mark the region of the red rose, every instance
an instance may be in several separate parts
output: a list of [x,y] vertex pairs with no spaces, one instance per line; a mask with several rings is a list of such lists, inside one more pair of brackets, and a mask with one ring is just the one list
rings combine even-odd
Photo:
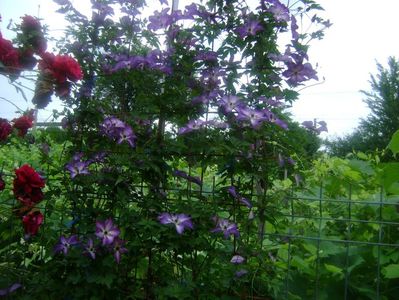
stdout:
[[41,25],[39,20],[29,15],[25,15],[25,16],[20,18],[22,18],[21,28],[23,32],[37,31],[41,31]]
[[44,36],[42,31],[42,27],[39,20],[29,15],[25,15],[22,19],[23,20],[21,26],[22,31],[28,47],[31,47],[36,53],[41,54],[46,50],[47,46],[47,42]]
[[26,164],[21,167],[15,171],[16,177],[13,182],[13,191],[16,198],[20,201],[26,206],[32,206],[37,203],[41,201],[44,197],[43,193],[41,189],[45,186],[45,182],[41,176],[31,167]]
[[6,119],[4,119],[0,118],[0,141],[5,141],[11,133],[12,131],[12,127]]
[[44,217],[40,211],[32,211],[27,214],[28,215],[23,216],[22,220],[24,229],[26,234],[28,234],[32,236],[37,234],[41,224],[43,223]]
[[13,120],[13,127],[17,129],[18,131],[18,135],[22,137],[26,135],[28,130],[28,129],[33,127],[33,117],[29,115],[25,115]]
[[74,82],[75,82],[83,78],[83,74],[81,69],[80,66],[76,60],[71,57],[67,55],[57,55],[55,58],[53,66],[55,70],[60,73],[64,74],[68,79]]
[[58,55],[56,56],[53,54],[47,52],[42,55],[42,59],[39,63],[39,69],[52,76],[55,80],[57,84],[62,84],[68,79],[75,82],[83,78],[83,74],[79,64],[76,60],[71,57],[67,55]]
[[27,194],[22,194],[24,193],[19,194],[14,192],[14,194],[19,201],[25,206],[28,207],[32,207],[36,204],[42,201],[44,197],[44,195],[41,189],[39,188],[32,188],[32,189],[31,193]]
[[20,67],[19,57],[19,53],[17,49],[14,48],[11,41],[2,38],[1,32],[0,34],[0,61],[6,68],[7,66],[7,71],[11,73],[15,73],[19,71]]

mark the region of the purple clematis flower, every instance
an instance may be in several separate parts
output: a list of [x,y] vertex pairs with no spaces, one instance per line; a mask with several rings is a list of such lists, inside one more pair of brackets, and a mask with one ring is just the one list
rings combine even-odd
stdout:
[[236,224],[230,222],[226,219],[215,217],[217,218],[213,218],[216,220],[216,228],[212,229],[211,232],[218,233],[216,232],[221,232],[224,234],[224,238],[227,239],[231,236],[229,235],[233,235],[237,237],[240,235]]
[[225,95],[227,96],[223,96],[219,102],[218,100],[218,103],[221,107],[222,108],[224,113],[229,113],[238,108],[243,107],[243,103],[240,101],[239,97],[232,95]]
[[98,238],[102,240],[102,245],[109,245],[113,243],[114,239],[118,237],[120,233],[120,230],[113,224],[112,219],[108,219],[104,221],[97,221],[96,224],[96,230],[95,234]]
[[240,264],[244,262],[245,260],[245,258],[239,255],[235,255],[231,258],[230,262],[234,264]]
[[293,14],[291,17],[291,25],[292,39],[294,41],[298,41],[299,37],[299,35],[298,31],[297,31],[299,27],[298,27],[296,18]]
[[296,86],[305,81],[312,79],[318,80],[317,73],[313,68],[310,63],[305,63],[305,65],[301,59],[296,59],[296,61],[286,62],[287,70],[285,70],[282,74],[284,77],[288,78],[287,81],[291,86]]
[[115,261],[116,261],[118,265],[120,261],[121,254],[128,252],[128,250],[124,247],[125,241],[117,237],[118,238],[115,238],[112,244],[112,249],[113,247]]
[[264,29],[263,27],[258,20],[249,20],[243,25],[239,27],[238,27],[236,31],[240,38],[243,39],[248,36],[255,36],[256,34]]
[[234,198],[239,201],[243,204],[249,208],[252,208],[252,204],[249,200],[242,196],[237,192],[235,187],[233,186],[231,186],[227,189],[229,194]]
[[179,170],[175,170],[173,173],[174,176],[180,177],[186,179],[191,182],[195,183],[199,185],[202,185],[202,182],[200,178],[198,177],[191,176],[186,173],[186,172]]
[[193,229],[193,225],[191,219],[192,218],[185,214],[171,214],[166,212],[159,214],[158,219],[161,224],[174,224],[176,228],[176,230],[178,234],[182,234],[184,232],[185,228]]
[[273,14],[274,19],[278,22],[287,22],[290,20],[289,11],[288,7],[283,4],[278,0],[268,0],[266,1],[272,4],[266,11],[267,11]]
[[218,58],[218,56],[217,52],[211,51],[199,51],[199,52],[195,57],[196,60],[200,60],[210,62],[217,62]]
[[238,278],[243,276],[247,274],[248,272],[248,271],[244,269],[240,269],[239,271],[235,272],[235,277],[236,277]]
[[227,190],[230,195],[234,198],[237,198],[238,196],[238,194],[235,187],[233,186],[229,186]]
[[71,179],[75,178],[78,174],[85,175],[91,174],[90,173],[88,169],[90,162],[76,161],[72,161],[66,165],[66,169],[70,172]]
[[22,284],[18,283],[13,283],[12,285],[7,288],[3,289],[0,290],[0,296],[6,296],[11,293],[12,293],[18,289],[22,287]]
[[94,246],[93,240],[90,237],[85,247],[85,253],[87,254],[94,260],[96,256],[96,250]]
[[60,238],[59,242],[54,248],[54,252],[56,253],[60,253],[62,252],[66,256],[71,246],[75,245],[79,243],[78,240],[77,235],[73,235],[69,237],[66,237],[62,235]]
[[199,120],[192,120],[188,122],[186,126],[182,127],[178,130],[178,134],[180,135],[184,134],[200,129],[205,125],[206,125],[206,122],[202,120],[198,119]]
[[328,124],[324,121],[320,121],[316,123],[321,126],[317,127],[319,128],[316,128],[317,133],[319,133],[319,134],[324,131],[327,132],[328,132],[327,125]]
[[244,108],[239,108],[238,111],[237,119],[243,121],[249,122],[253,128],[258,129],[264,121],[268,120],[268,118],[263,111],[256,110],[246,107],[242,107]]
[[302,125],[306,128],[316,133],[317,134],[319,134],[324,131],[328,133],[327,124],[325,121],[318,121],[317,123],[316,119],[313,121],[306,121],[302,122]]
[[125,141],[132,147],[135,147],[135,143],[136,137],[131,127],[127,124],[120,120],[115,117],[109,117],[104,119],[103,123],[100,126],[100,132],[104,135],[120,144]]
[[132,147],[135,147],[135,142],[136,138],[137,138],[132,129],[129,125],[125,125],[125,127],[119,131],[117,141],[118,144],[120,144],[125,141]]

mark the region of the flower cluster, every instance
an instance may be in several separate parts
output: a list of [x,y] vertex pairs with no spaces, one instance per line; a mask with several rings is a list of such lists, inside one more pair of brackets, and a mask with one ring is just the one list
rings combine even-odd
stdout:
[[115,117],[111,116],[104,119],[103,123],[100,126],[100,131],[103,135],[108,137],[110,139],[115,141],[119,144],[126,142],[132,147],[135,147],[136,136],[133,131],[131,127],[127,124]]
[[114,225],[112,219],[108,219],[104,221],[97,221],[95,234],[97,238],[101,241],[101,245],[96,245],[92,238],[88,238],[86,244],[82,245],[80,243],[77,235],[72,235],[68,237],[62,235],[59,240],[59,242],[55,245],[54,250],[55,254],[60,253],[67,255],[72,246],[83,246],[83,253],[93,259],[96,259],[96,254],[100,247],[109,252],[113,252],[114,257],[116,262],[119,264],[122,254],[127,252],[127,249],[123,246],[125,245],[125,241],[119,238],[120,231],[118,227]]
[[35,111],[31,110],[25,114],[19,117],[12,120],[11,123],[7,120],[2,118],[0,118],[0,142],[2,141],[6,141],[11,133],[12,133],[13,128],[17,130],[17,135],[21,137],[23,137],[27,134],[28,130],[29,129],[33,127],[34,117],[34,112]]
[[[158,215],[158,220],[162,225],[170,224],[174,224],[176,231],[179,235],[183,234],[183,233],[186,228],[193,229],[194,227],[190,216],[185,214],[175,214],[164,212]],[[229,220],[217,217],[212,218],[216,224],[215,228],[210,231],[214,233],[222,232],[226,240],[232,235],[236,237],[240,236],[237,225],[229,221]]]
[[136,70],[142,70],[146,69],[153,70],[157,70],[163,73],[167,74],[171,74],[172,70],[167,64],[168,52],[162,52],[158,50],[154,50],[149,52],[146,56],[141,56],[137,55],[133,56],[123,55],[117,55],[113,56],[115,64],[110,71],[111,73],[126,69],[129,70],[135,69]]
[[75,82],[83,78],[82,70],[76,60],[67,55],[55,55],[46,51],[47,47],[47,43],[43,33],[42,27],[38,19],[28,15],[24,15],[20,28],[21,33],[18,36],[22,47],[18,48],[14,47],[11,41],[4,39],[0,32],[0,71],[13,76],[19,76],[20,72],[24,70],[32,70],[35,66],[38,60],[34,57],[34,53],[39,56],[39,67],[40,73],[36,85],[34,96],[32,102],[39,108],[45,108],[51,100],[52,93],[55,91],[57,96],[64,97],[69,95],[71,86],[71,82]]
[[22,33],[20,37],[21,47],[17,48],[14,47],[11,41],[4,39],[0,32],[0,62],[4,65],[0,69],[4,69],[5,73],[13,75],[17,75],[24,69],[32,70],[36,64],[36,59],[34,58],[34,54],[40,55],[47,49],[47,43],[42,30],[39,20],[26,14],[22,19],[22,22],[20,28]]
[[81,68],[77,61],[69,55],[55,55],[45,51],[41,56],[38,66],[40,73],[32,102],[39,108],[43,108],[47,106],[51,99],[52,94],[55,92],[58,97],[65,97],[69,95],[72,83],[82,79],[83,75]]
[[26,164],[15,170],[16,177],[13,182],[13,194],[23,207],[18,211],[27,211],[29,212],[22,216],[22,221],[25,232],[28,236],[36,235],[44,219],[43,214],[38,210],[34,209],[35,205],[43,200],[44,196],[42,190],[45,186],[45,180],[30,166]]
[[[265,122],[274,124],[285,130],[289,127],[284,121],[280,119],[268,108],[258,109],[254,109],[245,104],[237,95],[225,95],[218,99],[216,90],[214,96],[212,96],[211,100],[217,99],[216,104],[219,108],[221,113],[230,118],[230,121],[235,120],[244,125],[246,124],[250,125],[254,129],[258,129]],[[178,134],[185,134],[202,128],[208,125],[218,128],[226,128],[230,126],[224,122],[218,122],[214,120],[204,121],[199,119],[197,120],[191,120],[183,127],[178,130]],[[281,106],[281,103],[275,100],[269,99],[268,101],[264,101],[266,105],[273,107]],[[200,100],[204,103],[206,102],[210,99],[202,95],[201,97],[206,98],[206,101]]]

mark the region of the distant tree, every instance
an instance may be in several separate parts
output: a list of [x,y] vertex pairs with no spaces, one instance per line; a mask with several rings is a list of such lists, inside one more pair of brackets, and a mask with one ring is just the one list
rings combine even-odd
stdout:
[[377,63],[378,74],[376,76],[372,75],[370,80],[371,92],[361,91],[366,97],[364,101],[370,109],[370,114],[364,119],[362,119],[358,127],[353,133],[326,143],[327,148],[330,153],[334,155],[343,156],[355,150],[365,152],[384,149],[386,147],[395,131],[399,129],[399,62],[393,57],[388,57],[388,67],[384,68],[381,64]]

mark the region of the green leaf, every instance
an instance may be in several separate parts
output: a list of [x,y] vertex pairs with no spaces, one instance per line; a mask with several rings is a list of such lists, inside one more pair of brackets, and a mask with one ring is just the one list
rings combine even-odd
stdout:
[[324,265],[327,271],[334,274],[335,275],[342,275],[342,269],[336,266],[328,264],[325,263]]
[[393,135],[391,140],[388,145],[387,148],[391,150],[395,156],[398,152],[399,154],[399,130],[397,130]]
[[391,264],[383,268],[382,273],[384,274],[385,278],[389,278],[390,279],[395,278],[399,278],[399,264]]

